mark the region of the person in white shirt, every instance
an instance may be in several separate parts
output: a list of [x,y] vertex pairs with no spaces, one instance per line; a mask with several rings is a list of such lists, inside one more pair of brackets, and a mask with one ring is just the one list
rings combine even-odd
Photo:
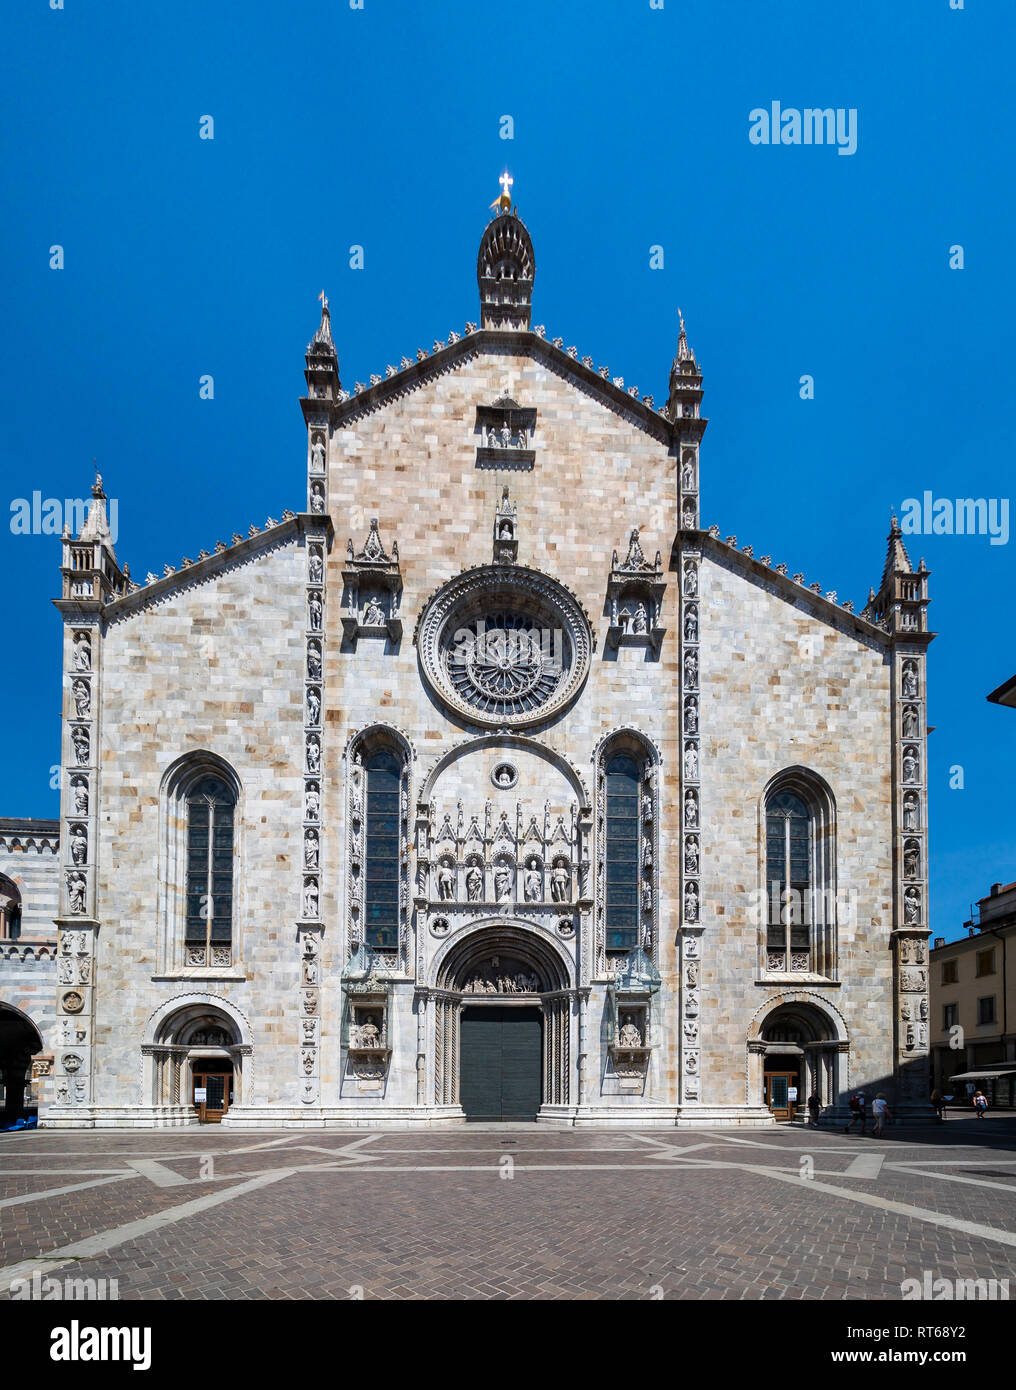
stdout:
[[880,1137],[883,1132],[885,1124],[891,1117],[886,1099],[883,1093],[878,1093],[872,1105],[872,1112],[874,1120],[873,1136]]

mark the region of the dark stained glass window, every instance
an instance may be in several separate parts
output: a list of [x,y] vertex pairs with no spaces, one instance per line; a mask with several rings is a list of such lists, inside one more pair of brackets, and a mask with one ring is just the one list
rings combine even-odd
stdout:
[[635,760],[628,755],[620,754],[610,759],[605,768],[606,798],[605,861],[606,875],[605,890],[606,950],[631,950],[636,946],[638,933],[639,859],[639,818],[640,770]]
[[401,766],[393,752],[386,750],[373,754],[365,763],[366,791],[365,909],[367,945],[376,948],[394,950],[398,948],[400,867],[400,800]]
[[767,947],[769,951],[808,951],[810,942],[809,927],[811,916],[811,818],[808,807],[801,798],[790,792],[779,792],[768,797],[766,805],[766,835]]
[[186,936],[187,947],[231,945],[233,906],[233,860],[235,800],[232,792],[221,779],[209,775],[196,783],[187,795]]

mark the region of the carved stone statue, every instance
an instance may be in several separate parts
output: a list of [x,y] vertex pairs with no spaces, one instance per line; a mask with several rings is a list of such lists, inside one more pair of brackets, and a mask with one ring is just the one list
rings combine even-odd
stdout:
[[695,744],[690,742],[685,744],[685,777],[689,780],[698,780],[698,752]]
[[698,657],[695,649],[689,649],[686,654],[684,660],[685,682],[685,687],[694,688],[698,685]]
[[310,881],[305,885],[304,892],[304,915],[309,919],[316,919],[318,915],[318,907],[319,901],[318,888],[316,882]]
[[468,868],[465,878],[468,901],[476,902],[481,901],[483,885],[483,875],[481,869],[474,864]]
[[638,602],[635,606],[632,619],[632,632],[637,635],[643,635],[647,633],[648,629],[646,607],[644,603]]
[[682,470],[682,488],[687,491],[693,489],[694,485],[694,467],[691,459],[686,457],[683,463]]
[[90,690],[88,682],[82,679],[76,679],[72,685],[72,692],[75,704],[76,716],[80,718],[86,718],[90,711]]
[[917,793],[909,792],[904,795],[903,802],[903,825],[905,830],[918,830],[919,808]]
[[78,766],[88,765],[89,757],[90,741],[88,731],[80,726],[75,726],[72,732],[71,738]]
[[363,620],[363,625],[367,627],[385,626],[386,620],[384,610],[376,595],[371,595],[366,602]]
[[904,855],[904,873],[906,878],[915,878],[919,877],[920,867],[920,852],[919,847],[915,844],[905,846]]
[[87,780],[79,777],[72,780],[74,813],[80,815],[86,815],[88,811],[89,800]]
[[542,878],[537,859],[530,858],[524,877],[524,895],[527,902],[538,901],[542,896]]
[[619,1045],[623,1047],[638,1048],[642,1047],[642,1035],[631,1014],[626,1014],[624,1018],[618,1036]]
[[551,894],[553,902],[566,902],[570,900],[571,876],[568,868],[563,863],[557,862],[551,870]]
[[511,870],[502,866],[495,869],[494,876],[495,894],[498,902],[507,902],[511,900],[512,878]]
[[918,760],[916,754],[916,749],[908,746],[905,750],[902,762],[903,777],[904,783],[915,783],[918,779]]
[[698,627],[697,610],[693,607],[689,607],[685,614],[684,629],[684,636],[686,641],[691,642],[698,642]]
[[84,865],[87,861],[87,835],[84,827],[79,825],[72,828],[70,845],[72,861],[75,865]]
[[697,889],[693,882],[686,885],[684,893],[684,911],[685,919],[690,922],[695,922],[698,918],[699,902]]
[[697,571],[695,562],[689,559],[685,561],[683,568],[683,592],[686,597],[693,597],[697,596]]
[[447,859],[442,859],[438,865],[436,875],[439,899],[443,901],[451,901],[454,897],[454,887],[455,879],[454,872],[451,862]]
[[325,504],[324,491],[322,485],[316,482],[312,485],[310,502],[312,513],[319,514],[324,512]]
[[321,584],[323,576],[323,559],[319,550],[315,547],[310,554],[308,564],[308,576],[310,584]]
[[918,679],[917,664],[912,661],[905,661],[902,668],[902,692],[905,697],[912,698],[918,696]]
[[323,472],[325,464],[325,450],[320,438],[315,436],[311,451],[312,467],[313,471],[318,472]]
[[356,1041],[355,1046],[368,1049],[378,1048],[380,1044],[380,1029],[379,1029],[376,1015],[370,1015],[356,1028]]
[[684,713],[685,729],[687,733],[694,734],[698,732],[698,701],[695,695],[690,695],[685,698],[684,705]]
[[75,633],[73,654],[74,670],[85,671],[91,669],[91,645],[88,635],[83,632]]
[[308,600],[308,616],[310,630],[321,631],[323,607],[320,594],[316,591],[311,591]]
[[320,768],[320,741],[317,735],[311,734],[307,740],[307,767],[310,772],[317,772]]
[[685,794],[684,802],[685,820],[686,826],[695,827],[698,825],[698,804],[696,795],[693,790],[688,789]]
[[919,923],[921,916],[921,900],[919,890],[913,887],[906,890],[904,897],[904,908],[905,920],[908,924]]
[[316,821],[319,819],[320,803],[320,793],[313,785],[309,785],[306,794],[306,819]]
[[699,869],[699,858],[698,841],[696,836],[688,836],[685,845],[685,874],[697,874]]
[[70,874],[67,880],[68,897],[71,914],[78,915],[85,913],[86,880],[82,874]]
[[904,738],[915,738],[919,736],[918,731],[918,711],[916,706],[908,705],[904,709],[903,715],[902,732]]
[[307,661],[308,678],[315,681],[321,679],[322,664],[320,643],[312,642],[308,644]]
[[307,696],[308,724],[315,725],[320,723],[321,698],[319,690],[315,687],[308,687]]
[[305,842],[305,867],[315,869],[319,867],[319,842],[317,834],[314,830],[309,830],[306,835]]

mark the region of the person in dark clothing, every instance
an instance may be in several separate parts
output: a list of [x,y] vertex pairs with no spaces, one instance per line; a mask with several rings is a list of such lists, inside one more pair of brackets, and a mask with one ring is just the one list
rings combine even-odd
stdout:
[[818,1094],[812,1093],[807,1100],[807,1104],[809,1115],[809,1126],[818,1128],[821,1104]]
[[940,1122],[944,1121],[945,1097],[937,1088],[931,1092],[930,1100],[935,1109]]
[[844,1128],[844,1134],[850,1132],[859,1121],[861,1126],[861,1134],[865,1135],[867,1118],[866,1103],[864,1092],[859,1092],[850,1098],[849,1106],[851,1113],[851,1117],[848,1123]]

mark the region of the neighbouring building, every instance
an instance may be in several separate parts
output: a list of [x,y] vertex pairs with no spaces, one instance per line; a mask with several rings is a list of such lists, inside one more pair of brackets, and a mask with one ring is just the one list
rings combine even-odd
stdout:
[[951,943],[937,938],[931,953],[931,990],[933,1083],[945,1094],[966,1098],[969,1086],[979,1085],[993,1107],[1016,1107],[1016,882],[1007,885],[993,884],[989,894],[978,901],[972,922],[967,924],[967,935]]
[[834,1112],[857,1086],[886,1090],[902,1117],[926,1114],[928,1079],[927,727],[928,570],[912,565],[894,518],[881,582],[861,610],[701,519],[703,377],[682,323],[662,403],[530,321],[536,259],[528,230],[505,197],[479,241],[477,319],[345,389],[326,299],[307,356],[300,464],[279,486],[299,506],[137,582],[114,554],[100,479],[80,535],[63,537],[64,686],[56,987],[36,1015],[8,971],[0,977],[0,1000],[29,1015],[56,1067],[43,1096],[43,1123],[58,1126],[443,1124],[528,1117],[564,1125],[762,1125],[787,1116],[813,1092]]

